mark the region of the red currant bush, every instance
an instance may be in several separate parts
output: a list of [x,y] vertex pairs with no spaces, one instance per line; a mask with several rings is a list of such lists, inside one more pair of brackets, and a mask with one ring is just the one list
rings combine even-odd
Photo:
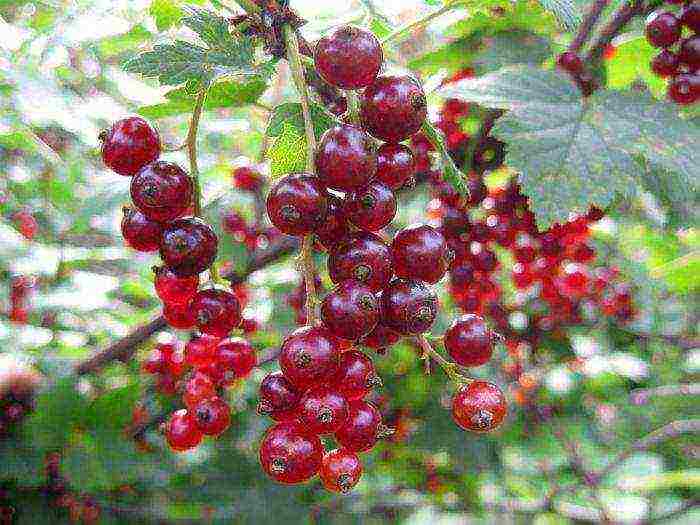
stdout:
[[668,12],[664,12],[656,15],[646,26],[646,37],[650,44],[656,47],[663,48],[668,48],[677,42],[681,35],[681,26],[679,20],[673,13]]
[[301,425],[295,422],[282,422],[268,429],[261,442],[259,453],[259,459],[262,467],[268,476],[280,483],[291,484],[301,483],[310,479],[317,474],[321,465],[323,453],[323,447],[318,437],[307,435]]
[[322,225],[328,210],[328,201],[326,192],[316,177],[306,174],[293,174],[280,179],[269,192],[267,199],[267,212],[272,223],[282,232],[291,235],[305,235],[311,233]]
[[218,238],[211,227],[199,218],[191,217],[177,219],[166,226],[163,233],[160,246],[160,254],[167,267],[176,275],[183,277],[190,277],[198,274],[208,269],[216,257],[218,246]]
[[185,330],[195,327],[196,323],[196,320],[192,310],[190,309],[189,304],[165,303],[163,306],[163,315],[168,325],[173,328]]
[[255,350],[249,342],[239,337],[234,337],[223,340],[216,346],[214,358],[221,375],[221,383],[225,386],[230,386],[237,380],[245,378],[250,375],[257,362]]
[[315,231],[316,237],[323,247],[328,250],[332,250],[336,248],[348,239],[350,235],[350,231],[344,209],[344,201],[337,197],[332,195],[328,195],[328,209],[325,221]]
[[454,421],[463,429],[475,432],[487,432],[493,430],[499,426],[505,417],[507,409],[506,401],[502,391],[494,384],[482,381],[474,381],[466,385],[461,386],[455,395],[452,402],[452,413]]
[[377,374],[372,361],[367,355],[360,351],[352,349],[342,353],[338,371],[331,383],[336,387],[343,396],[350,401],[358,400],[363,398],[370,393],[373,388],[381,386],[382,382]]
[[348,411],[348,415],[343,425],[336,431],[334,436],[340,445],[354,452],[365,452],[371,450],[376,444],[380,436],[382,429],[382,418],[378,409],[372,404],[362,400],[357,400],[349,403]]
[[277,421],[287,420],[296,418],[299,402],[301,398],[301,394],[284,375],[281,371],[269,373],[260,384],[259,393],[259,401],[257,409],[259,413],[269,416]]
[[153,270],[155,275],[154,284],[156,293],[161,300],[165,303],[176,304],[188,304],[197,291],[199,284],[199,276],[181,277],[177,276],[172,270],[162,267],[154,267]]
[[360,104],[360,117],[364,128],[373,136],[381,140],[395,143],[404,140],[417,132],[420,128],[427,115],[427,107],[426,98],[420,83],[412,77],[406,76],[379,76],[362,94]]
[[218,436],[227,430],[230,425],[230,409],[227,403],[217,395],[200,401],[195,406],[193,410],[197,426],[204,435],[211,436]]
[[342,89],[359,89],[365,87],[375,80],[383,62],[383,53],[380,43],[373,34],[363,29],[353,26],[341,26],[329,34],[321,38],[316,44],[314,51],[314,60],[316,70],[326,82]]
[[155,129],[146,121],[139,117],[130,117],[118,121],[101,137],[102,141],[101,151],[103,162],[111,169],[120,175],[133,176],[146,165],[158,159],[161,149],[160,137]]

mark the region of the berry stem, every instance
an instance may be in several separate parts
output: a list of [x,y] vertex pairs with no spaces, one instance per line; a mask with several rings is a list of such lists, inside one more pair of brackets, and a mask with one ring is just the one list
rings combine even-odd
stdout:
[[354,124],[359,125],[360,124],[359,111],[359,97],[355,91],[348,90],[345,93],[347,101],[348,114],[350,122]]
[[582,22],[574,39],[569,46],[568,50],[574,53],[577,53],[589,38],[603,11],[609,3],[609,0],[596,0],[591,6],[586,16]]
[[466,178],[463,172],[455,165],[454,161],[450,155],[445,142],[444,137],[441,132],[426,119],[422,125],[421,129],[432,145],[438,152],[442,161],[444,169],[444,177],[459,193],[468,198],[470,194],[469,189],[466,183]]
[[197,136],[199,124],[207,92],[207,88],[203,88],[198,95],[194,107],[186,141],[188,155],[190,166],[190,176],[192,177],[194,186],[194,212],[195,216],[201,216],[202,202],[201,186],[199,178],[199,173],[197,161]]
[[315,267],[313,257],[313,237],[309,235],[303,238],[300,256],[300,261],[302,270],[302,274],[305,282],[306,296],[306,306],[308,324],[312,324],[317,320],[316,309],[317,299],[315,283]]
[[405,35],[415,30],[420,29],[426,26],[435,19],[457,8],[462,6],[465,2],[459,0],[455,0],[451,2],[448,2],[440,8],[427,14],[421,18],[415,20],[399,27],[395,29],[381,41],[382,45],[386,45],[394,40],[398,40]]
[[[469,383],[474,380],[459,373],[459,365],[446,359],[438,352],[432,346],[425,336],[421,335],[415,337],[415,340],[418,344],[425,355],[428,356],[437,362],[442,368],[448,377],[453,381],[457,383]],[[428,368],[426,365],[426,371]]]

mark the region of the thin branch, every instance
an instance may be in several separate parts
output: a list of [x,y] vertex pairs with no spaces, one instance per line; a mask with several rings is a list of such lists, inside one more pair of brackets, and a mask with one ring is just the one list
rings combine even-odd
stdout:
[[207,93],[207,89],[204,87],[197,97],[190,124],[186,141],[188,155],[190,166],[190,176],[192,177],[194,186],[194,212],[195,216],[200,216],[202,208],[202,196],[197,159],[197,136],[199,123]]
[[592,31],[597,23],[603,11],[608,5],[610,0],[595,0],[586,16],[582,22],[574,39],[569,46],[569,52],[577,53],[590,36]]
[[632,391],[630,395],[631,402],[636,405],[642,405],[647,403],[653,398],[661,397],[684,396],[696,396],[700,395],[700,383],[692,383],[690,384],[668,385],[647,389],[637,389]]
[[450,379],[458,383],[468,383],[474,380],[460,373],[460,367],[455,363],[444,358],[440,353],[436,351],[426,337],[422,335],[414,337],[415,342],[419,345],[423,353],[426,358],[431,358],[438,363]]
[[347,103],[348,113],[350,122],[354,124],[359,125],[360,123],[359,110],[359,98],[357,92],[349,90],[345,92]]

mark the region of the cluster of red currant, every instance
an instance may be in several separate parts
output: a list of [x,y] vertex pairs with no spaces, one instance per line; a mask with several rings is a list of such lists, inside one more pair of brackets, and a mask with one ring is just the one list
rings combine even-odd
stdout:
[[[700,99],[700,1],[686,1],[679,12],[666,11],[653,13],[646,26],[646,36],[649,43],[653,46],[663,50],[652,59],[651,67],[655,74],[663,78],[669,78],[668,89],[668,97],[678,104],[687,105],[695,103]],[[681,4],[683,1],[672,1],[671,4]],[[685,29],[689,34],[683,35]]]
[[51,453],[46,456],[44,472],[46,476],[46,484],[43,488],[43,492],[50,501],[50,504],[58,509],[65,509],[68,513],[68,517],[71,523],[80,523],[84,525],[92,525],[98,522],[100,518],[101,511],[100,507],[92,497],[88,496],[78,496],[72,492],[67,481],[60,471],[61,456],[57,453]]
[[30,241],[33,240],[38,231],[39,227],[37,220],[30,211],[22,210],[15,213],[12,218],[18,230],[22,235],[26,239]]
[[[186,216],[193,204],[194,184],[189,175],[178,165],[160,160],[160,140],[156,131],[142,118],[132,117],[117,122],[103,137],[102,155],[105,164],[121,175],[133,176],[131,183],[131,197],[137,209],[126,209],[121,231],[132,248],[145,252],[159,250],[165,266],[155,268],[155,292],[164,303],[163,314],[169,326],[178,329],[197,329],[199,334],[191,338],[183,350],[172,344],[158,345],[143,366],[147,372],[157,375],[160,389],[171,394],[182,389],[185,408],[174,413],[166,425],[166,437],[172,449],[180,451],[194,448],[205,435],[217,436],[228,428],[230,421],[230,408],[219,394],[222,389],[249,375],[256,362],[255,351],[248,341],[237,337],[229,337],[232,330],[240,326],[242,319],[240,302],[234,293],[220,288],[200,289],[199,274],[211,267],[217,254],[218,239],[212,228],[198,217]],[[186,378],[180,380],[188,366],[193,368]]]
[[9,298],[10,306],[8,314],[10,321],[20,324],[27,323],[30,304],[30,293],[33,288],[35,283],[33,279],[27,276],[20,275],[12,278],[10,282],[10,289]]

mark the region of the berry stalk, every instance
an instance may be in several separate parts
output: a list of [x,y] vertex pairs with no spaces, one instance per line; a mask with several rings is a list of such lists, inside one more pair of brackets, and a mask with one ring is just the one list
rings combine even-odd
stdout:
[[591,6],[591,8],[582,22],[574,39],[571,43],[568,48],[570,52],[577,53],[588,39],[591,33],[598,21],[603,11],[609,3],[609,0],[596,0]]
[[197,97],[193,111],[187,136],[186,143],[190,167],[190,175],[192,178],[194,186],[194,216],[200,216],[202,209],[202,202],[201,185],[199,179],[199,173],[197,159],[197,134],[205,99],[206,99],[207,89],[203,88]]
[[421,335],[415,337],[415,340],[418,344],[425,355],[438,363],[450,379],[458,383],[468,383],[473,382],[473,379],[466,377],[459,372],[459,366],[455,363],[446,359],[438,352],[432,346],[425,336]]

